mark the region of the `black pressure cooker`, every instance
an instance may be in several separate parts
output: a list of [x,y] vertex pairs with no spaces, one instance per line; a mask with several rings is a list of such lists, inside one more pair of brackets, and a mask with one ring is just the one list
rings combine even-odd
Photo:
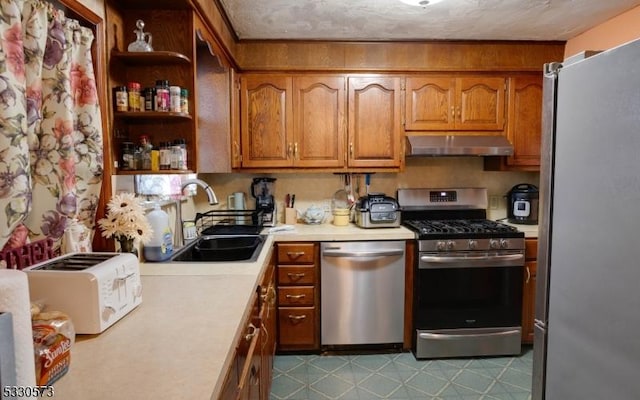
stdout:
[[534,225],[538,223],[538,211],[539,193],[538,188],[534,185],[523,183],[513,186],[506,196],[508,200],[507,218],[509,222],[517,224],[527,224]]

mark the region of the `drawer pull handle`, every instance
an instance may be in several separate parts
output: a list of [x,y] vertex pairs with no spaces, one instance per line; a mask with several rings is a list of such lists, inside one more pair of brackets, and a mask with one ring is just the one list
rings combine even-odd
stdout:
[[287,273],[287,276],[292,280],[299,280],[305,276],[305,273]]
[[306,315],[291,315],[291,314],[287,317],[291,320],[296,321],[300,321],[306,319]]
[[302,299],[306,297],[306,295],[305,294],[293,295],[287,294],[285,297],[288,299]]
[[248,342],[252,340],[254,336],[258,333],[258,328],[257,330],[256,326],[251,323],[250,323],[248,327],[249,332],[245,335],[245,340],[248,341]]
[[287,252],[287,256],[294,258],[297,258],[305,255],[306,253],[303,251],[300,251],[296,252]]
[[526,270],[527,275],[525,283],[528,284],[530,281],[531,277],[531,273],[529,268],[527,265]]

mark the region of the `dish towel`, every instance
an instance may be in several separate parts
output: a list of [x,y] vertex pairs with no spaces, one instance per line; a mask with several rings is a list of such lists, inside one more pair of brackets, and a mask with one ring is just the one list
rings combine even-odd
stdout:
[[36,382],[33,340],[30,307],[29,291],[27,274],[20,270],[6,269],[0,269],[0,312],[8,312],[12,314],[15,351],[16,375],[16,385],[21,386],[34,386]]

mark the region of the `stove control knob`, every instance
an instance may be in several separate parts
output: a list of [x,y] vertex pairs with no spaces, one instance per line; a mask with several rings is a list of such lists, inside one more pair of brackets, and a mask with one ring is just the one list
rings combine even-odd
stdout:
[[489,242],[489,248],[494,249],[499,249],[500,247],[500,243],[498,240],[494,239],[490,239]]
[[468,241],[468,248],[471,250],[475,250],[477,248],[478,244],[477,240],[474,240],[472,239]]
[[449,240],[448,242],[447,240],[446,246],[447,250],[453,250],[455,247],[455,241]]
[[509,246],[509,242],[505,239],[501,239],[500,242],[500,247],[503,249],[507,249]]
[[436,241],[436,250],[438,251],[442,251],[446,250],[446,242],[442,241],[438,241],[437,243]]

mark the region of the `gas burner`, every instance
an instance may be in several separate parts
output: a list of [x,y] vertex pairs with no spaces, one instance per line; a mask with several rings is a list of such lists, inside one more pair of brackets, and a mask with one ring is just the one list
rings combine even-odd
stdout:
[[413,220],[405,221],[405,225],[412,227],[422,235],[437,234],[445,234],[449,233],[454,234],[493,234],[497,233],[500,234],[517,232],[517,228],[494,221],[481,219],[477,220],[473,220]]

